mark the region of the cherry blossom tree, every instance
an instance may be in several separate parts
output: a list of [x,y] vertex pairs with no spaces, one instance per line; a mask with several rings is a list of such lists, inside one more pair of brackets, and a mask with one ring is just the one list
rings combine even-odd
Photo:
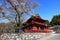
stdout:
[[22,25],[21,23],[21,19],[24,19],[23,14],[27,14],[28,15],[29,14],[30,16],[30,12],[32,12],[37,6],[38,8],[38,3],[34,1],[36,0],[31,1],[33,0],[4,0],[4,1],[0,6],[0,19],[9,19],[7,20],[16,22],[16,24],[18,27]]

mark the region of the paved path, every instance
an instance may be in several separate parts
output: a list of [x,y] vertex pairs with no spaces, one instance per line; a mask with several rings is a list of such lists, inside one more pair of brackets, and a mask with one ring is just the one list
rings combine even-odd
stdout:
[[56,34],[56,35],[51,37],[48,39],[46,40],[60,40],[60,34]]
[[60,34],[52,34],[52,35],[43,39],[40,40],[60,40]]

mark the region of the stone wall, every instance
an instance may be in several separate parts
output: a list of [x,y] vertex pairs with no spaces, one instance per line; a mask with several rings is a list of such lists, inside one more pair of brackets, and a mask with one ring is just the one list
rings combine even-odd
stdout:
[[17,33],[19,34],[13,33],[5,33],[0,36],[0,40],[36,40],[44,38],[49,36],[50,35],[52,34],[50,33]]

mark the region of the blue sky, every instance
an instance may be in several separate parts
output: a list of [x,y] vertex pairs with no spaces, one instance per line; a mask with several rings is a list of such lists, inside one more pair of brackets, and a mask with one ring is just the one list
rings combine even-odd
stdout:
[[44,19],[51,21],[52,17],[55,15],[56,15],[60,14],[60,0],[38,0],[36,1],[40,4],[39,8],[36,8],[38,9],[34,12],[37,13]]
[[[40,18],[51,21],[52,17],[55,15],[56,15],[60,14],[60,0],[36,0],[36,3],[37,1],[40,5],[34,12],[34,14],[38,14],[42,17]],[[0,22],[5,22],[5,20],[1,21]],[[0,4],[1,2],[1,0],[0,0]]]

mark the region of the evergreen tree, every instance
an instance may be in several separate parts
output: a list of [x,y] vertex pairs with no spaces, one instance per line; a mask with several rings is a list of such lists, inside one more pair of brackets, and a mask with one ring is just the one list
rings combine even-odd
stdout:
[[53,17],[50,23],[52,25],[60,25],[60,15],[57,15],[53,16]]

